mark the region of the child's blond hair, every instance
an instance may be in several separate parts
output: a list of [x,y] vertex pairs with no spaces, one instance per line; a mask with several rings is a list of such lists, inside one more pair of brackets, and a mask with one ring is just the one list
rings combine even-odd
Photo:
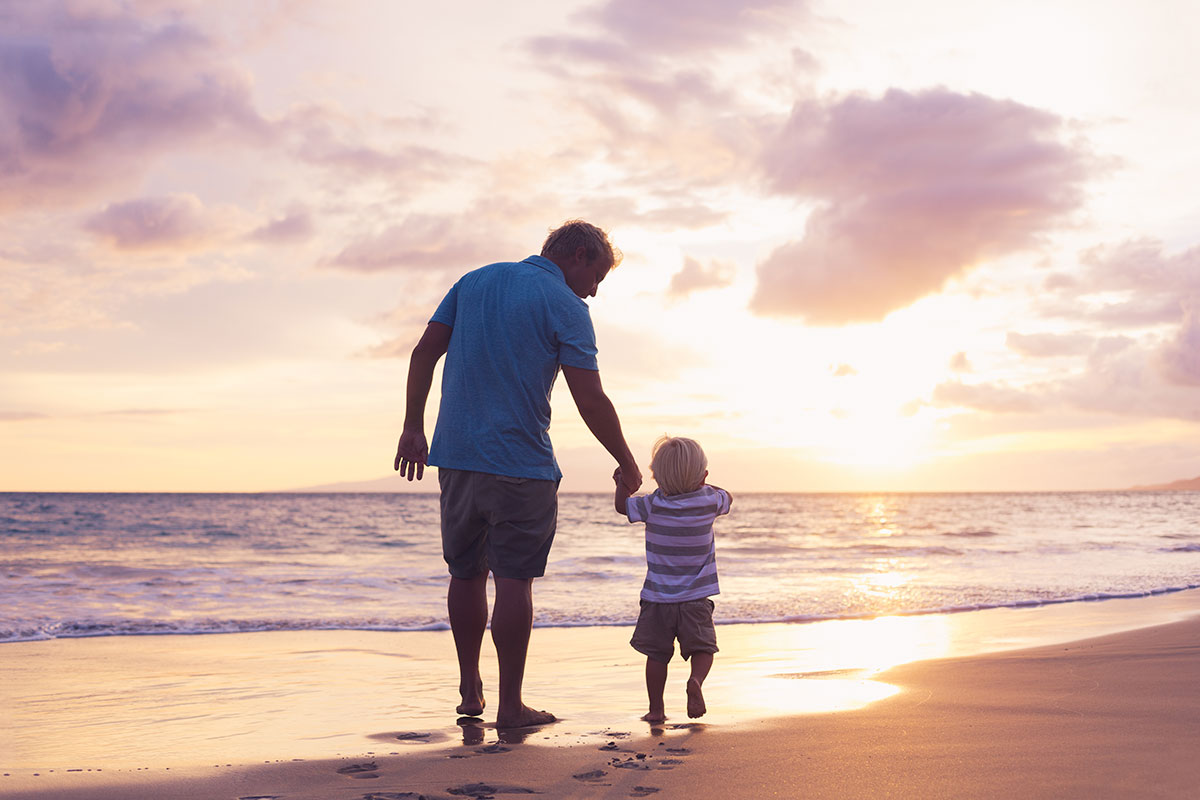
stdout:
[[652,451],[651,472],[660,489],[668,495],[681,494],[698,490],[703,484],[707,468],[707,459],[701,446],[693,439],[664,435],[655,442]]

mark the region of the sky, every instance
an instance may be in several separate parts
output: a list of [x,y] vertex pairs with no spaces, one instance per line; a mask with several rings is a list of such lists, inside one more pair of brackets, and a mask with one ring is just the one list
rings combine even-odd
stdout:
[[[673,0],[396,1],[48,0],[0,4],[0,491],[268,491],[387,477],[401,428],[408,356],[437,303],[459,275],[490,262],[524,259],[564,220],[581,217],[606,229],[625,257],[589,303],[598,338],[601,379],[643,464],[661,433],[693,437],[708,451],[711,481],[735,491],[993,491],[1110,489],[1200,476],[1200,157],[1197,141],[1200,6],[1188,0],[1016,0],[1003,4],[970,0]],[[608,489],[614,462],[589,435],[560,380],[550,428],[568,491]],[[427,431],[436,420],[437,388],[427,407]]]

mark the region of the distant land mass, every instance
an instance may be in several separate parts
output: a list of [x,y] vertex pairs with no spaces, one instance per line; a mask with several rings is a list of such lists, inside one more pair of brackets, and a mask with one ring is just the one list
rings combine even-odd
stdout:
[[1130,489],[1132,491],[1166,491],[1185,490],[1200,491],[1200,477],[1180,480],[1165,484],[1135,486]]

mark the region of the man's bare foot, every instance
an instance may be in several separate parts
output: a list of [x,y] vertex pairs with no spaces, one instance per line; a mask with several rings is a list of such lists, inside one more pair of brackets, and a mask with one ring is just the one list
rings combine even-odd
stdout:
[[456,708],[457,713],[463,716],[471,716],[475,717],[480,716],[486,706],[486,702],[483,693],[482,682],[480,678],[472,690],[463,690],[460,686],[460,693],[462,701]]
[[703,716],[706,712],[706,705],[702,692],[700,683],[690,677],[686,684],[687,698],[687,711],[689,718],[697,718]]
[[549,724],[556,721],[556,717],[550,712],[536,710],[524,705],[516,714],[497,714],[496,725],[497,729],[506,729],[526,727]]
[[642,720],[653,723],[660,723],[666,721],[667,718],[664,711],[651,711],[641,717]]

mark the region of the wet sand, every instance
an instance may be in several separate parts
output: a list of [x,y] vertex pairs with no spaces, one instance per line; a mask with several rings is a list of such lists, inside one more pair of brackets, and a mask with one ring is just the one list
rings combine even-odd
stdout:
[[640,658],[626,647],[629,631],[617,628],[539,629],[534,634],[526,698],[565,719],[536,731],[498,732],[486,722],[454,720],[452,645],[448,633],[326,632],[64,640],[0,645],[0,798],[240,798],[392,800],[396,798],[511,797],[534,792],[550,797],[1194,797],[1200,777],[1200,591],[1149,598],[1024,609],[802,625],[731,625],[718,628],[722,649],[705,690],[709,714],[691,723],[684,712],[686,671],[677,661],[668,686],[668,722],[653,726],[636,719],[645,712]]

